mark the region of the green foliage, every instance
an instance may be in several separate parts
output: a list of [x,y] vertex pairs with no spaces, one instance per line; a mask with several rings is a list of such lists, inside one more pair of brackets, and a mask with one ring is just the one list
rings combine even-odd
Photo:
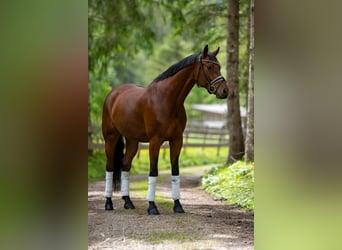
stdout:
[[168,69],[172,64],[176,63],[187,56],[196,53],[192,49],[192,42],[184,40],[180,36],[176,36],[169,34],[162,38],[161,37],[161,41],[156,43],[153,52],[150,56],[144,58],[144,61],[141,66],[146,65],[146,70],[141,75],[146,83],[150,83],[160,74]]
[[104,101],[104,97],[108,94],[111,89],[111,87],[107,81],[100,80],[95,82],[97,83],[95,84],[89,84],[89,97],[91,105],[91,117],[92,123],[93,125],[97,124],[101,124],[102,113],[102,109]]
[[153,43],[156,37],[153,26],[153,10],[151,1],[144,1],[132,0],[128,1],[124,0],[111,1],[107,0],[89,0],[88,9],[88,25],[89,29],[88,44],[89,48],[88,53],[89,70],[92,71],[97,67],[101,68],[101,73],[105,72],[108,68],[108,66],[117,64],[123,61],[122,57],[135,55],[139,49],[142,49],[151,51]]
[[88,181],[100,180],[98,179],[103,178],[104,178],[105,174],[105,170],[106,162],[105,156],[103,151],[95,150],[92,155],[88,155]]
[[[225,1],[215,1],[209,0],[203,1],[196,0],[198,1],[190,1],[186,4],[182,10],[182,16],[185,18],[173,19],[173,23],[175,34],[180,34],[188,39],[192,39],[196,41],[205,41],[209,44],[217,44],[226,39],[226,34],[225,29],[226,25],[227,7]],[[201,49],[201,43],[195,43],[195,48]]]
[[202,180],[202,184],[206,190],[213,194],[215,197],[226,199],[228,203],[237,204],[248,209],[254,209],[254,163],[247,163],[247,164],[243,161],[239,161],[229,166],[217,167],[212,169],[209,173],[204,176]]

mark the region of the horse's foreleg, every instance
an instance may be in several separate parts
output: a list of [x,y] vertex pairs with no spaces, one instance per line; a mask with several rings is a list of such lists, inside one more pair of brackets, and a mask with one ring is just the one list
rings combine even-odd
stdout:
[[179,165],[179,157],[183,142],[182,136],[178,138],[170,141],[169,140],[170,146],[170,157],[172,169],[172,175],[171,180],[172,192],[171,196],[174,201],[174,207],[173,209],[175,213],[184,213],[184,211],[181,204],[180,203],[179,198],[180,200],[180,186]]
[[129,196],[129,172],[131,168],[131,164],[134,157],[137,151],[138,147],[138,143],[137,141],[133,141],[126,138],[126,151],[122,162],[121,183],[121,190],[122,198],[125,202],[124,207],[126,209],[133,209],[135,208]]
[[149,149],[150,167],[150,171],[148,179],[148,190],[147,199],[149,203],[148,214],[156,215],[160,213],[159,212],[155,204],[155,199],[156,185],[158,174],[158,160],[160,148],[162,141],[156,138],[150,141]]

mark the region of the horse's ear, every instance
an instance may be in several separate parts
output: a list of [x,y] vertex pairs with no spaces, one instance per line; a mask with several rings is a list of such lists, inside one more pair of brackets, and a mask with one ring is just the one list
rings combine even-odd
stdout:
[[211,52],[216,56],[217,55],[220,49],[220,47],[218,47],[215,51]]
[[202,58],[206,58],[208,55],[208,45],[206,45],[203,50],[202,54]]

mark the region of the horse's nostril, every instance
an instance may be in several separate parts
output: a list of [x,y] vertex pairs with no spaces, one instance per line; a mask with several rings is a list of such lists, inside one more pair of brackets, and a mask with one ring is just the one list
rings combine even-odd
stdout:
[[227,95],[227,90],[225,89],[223,89],[223,94],[226,95]]

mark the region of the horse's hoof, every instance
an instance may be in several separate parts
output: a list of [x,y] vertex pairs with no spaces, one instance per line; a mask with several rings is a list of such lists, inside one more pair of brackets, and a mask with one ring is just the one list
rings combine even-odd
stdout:
[[113,204],[111,198],[106,198],[105,209],[106,210],[113,210]]
[[182,206],[179,201],[180,200],[175,200],[174,203],[173,211],[176,213],[183,213],[185,212],[182,207]]
[[149,202],[149,208],[147,210],[148,214],[151,215],[158,215],[160,214],[154,202]]
[[131,200],[129,196],[124,196],[121,198],[125,201],[124,208],[127,209],[135,209],[135,207]]

